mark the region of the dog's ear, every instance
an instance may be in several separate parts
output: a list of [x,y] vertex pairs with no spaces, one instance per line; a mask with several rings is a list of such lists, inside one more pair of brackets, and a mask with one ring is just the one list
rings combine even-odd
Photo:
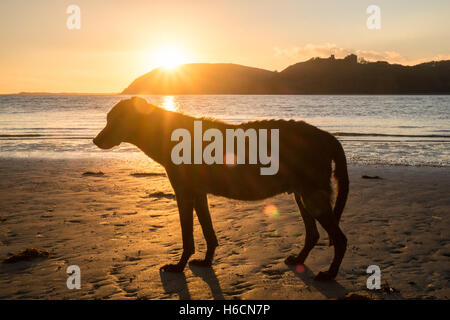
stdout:
[[155,110],[156,107],[148,103],[147,100],[144,99],[139,97],[132,97],[129,101],[129,107],[133,108],[135,110],[140,113],[146,114],[150,113]]

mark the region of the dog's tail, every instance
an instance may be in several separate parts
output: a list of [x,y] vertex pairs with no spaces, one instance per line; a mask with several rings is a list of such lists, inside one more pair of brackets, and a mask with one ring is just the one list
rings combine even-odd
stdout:
[[342,146],[340,142],[333,136],[334,142],[334,151],[332,155],[332,158],[335,164],[334,176],[337,182],[337,194],[335,204],[333,209],[333,213],[339,223],[342,214],[346,203],[349,190],[349,182],[346,157]]

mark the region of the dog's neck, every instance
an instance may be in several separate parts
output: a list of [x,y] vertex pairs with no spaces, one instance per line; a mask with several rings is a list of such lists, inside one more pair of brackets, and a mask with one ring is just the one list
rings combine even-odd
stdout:
[[173,129],[173,120],[167,112],[163,111],[157,111],[156,113],[149,115],[143,114],[135,124],[134,130],[125,141],[136,146],[148,156],[163,166],[166,167],[171,164],[170,155],[171,152],[170,147],[170,139]]

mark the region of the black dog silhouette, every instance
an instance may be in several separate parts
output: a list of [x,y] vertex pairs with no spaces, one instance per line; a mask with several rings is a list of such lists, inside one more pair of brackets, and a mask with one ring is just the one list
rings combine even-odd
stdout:
[[[207,201],[207,193],[239,200],[258,200],[274,196],[283,192],[293,193],[305,225],[306,233],[304,246],[298,255],[288,257],[284,262],[289,265],[303,264],[309,253],[318,241],[319,235],[316,224],[316,219],[328,233],[330,240],[335,249],[334,258],[328,271],[321,272],[316,276],[316,280],[329,280],[336,277],[347,247],[347,239],[339,227],[339,221],[347,199],[349,184],[346,159],[342,146],[334,136],[302,121],[269,120],[249,122],[236,125],[208,118],[197,118],[177,112],[173,112],[152,105],[142,98],[136,97],[118,102],[107,115],[107,125],[93,141],[99,148],[108,149],[125,142],[133,144],[166,169],[166,173],[175,192],[179,211],[183,242],[183,253],[179,262],[161,267],[161,271],[182,272],[191,255],[195,252],[193,236],[193,210],[195,209],[207,243],[207,251],[204,259],[190,261],[194,265],[210,266],[218,243],[213,227]],[[171,140],[172,131],[183,128],[194,134],[194,121],[201,121],[204,129],[214,128],[225,134],[225,129],[279,129],[279,171],[272,175],[260,175],[261,164],[240,164],[231,166],[224,164],[174,164],[171,158],[171,150],[178,143]],[[334,209],[331,205],[332,188],[330,183],[332,172],[332,162],[335,163],[334,177],[336,178],[338,190]]]

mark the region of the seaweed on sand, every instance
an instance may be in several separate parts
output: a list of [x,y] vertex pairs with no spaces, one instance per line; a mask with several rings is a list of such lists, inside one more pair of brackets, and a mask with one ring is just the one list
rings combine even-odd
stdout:
[[48,257],[50,253],[46,250],[42,250],[34,248],[27,248],[4,259],[2,263],[13,263],[21,261],[29,261],[38,258],[46,258]]

